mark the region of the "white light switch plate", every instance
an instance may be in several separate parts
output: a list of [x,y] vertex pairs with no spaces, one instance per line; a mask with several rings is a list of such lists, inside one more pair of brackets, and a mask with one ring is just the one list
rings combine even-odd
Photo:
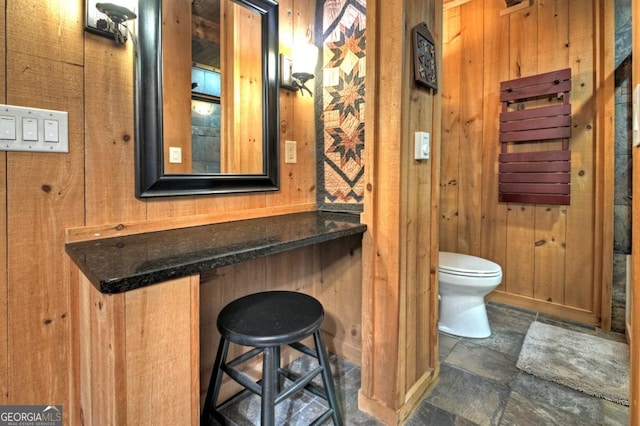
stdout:
[[633,146],[640,146],[640,84],[634,88],[632,96],[632,133],[632,140]]
[[68,117],[68,112],[8,105],[0,105],[0,151],[23,151],[57,153],[69,153]]

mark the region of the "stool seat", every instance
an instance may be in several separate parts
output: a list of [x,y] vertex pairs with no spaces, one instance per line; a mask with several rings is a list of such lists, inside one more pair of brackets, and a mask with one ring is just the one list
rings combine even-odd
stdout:
[[222,336],[235,343],[247,346],[264,347],[287,344],[299,341],[310,335],[321,326],[324,316],[323,306],[314,298],[302,293],[283,291],[272,291],[247,295],[230,303],[223,308],[217,319],[217,327]]
[[[286,291],[270,291],[248,295],[231,302],[222,309],[218,316],[217,326],[221,336],[201,419],[201,425],[209,425],[212,418],[223,424],[228,424],[220,411],[252,393],[261,397],[261,425],[275,426],[275,406],[303,388],[328,402],[329,408],[310,424],[319,426],[331,418],[335,426],[341,426],[342,422],[329,362],[320,327],[324,318],[324,310],[320,302],[311,296],[302,293]],[[297,373],[281,367],[281,347],[286,345],[317,360],[318,366],[303,374]],[[223,373],[245,388],[220,404],[218,399]],[[262,378],[256,381],[245,372],[246,363],[262,354]],[[251,347],[249,351],[228,362],[227,357],[230,343]],[[300,341],[313,335],[315,350]],[[311,381],[317,376],[322,376],[323,387],[318,386]],[[282,385],[290,382],[284,390]]]

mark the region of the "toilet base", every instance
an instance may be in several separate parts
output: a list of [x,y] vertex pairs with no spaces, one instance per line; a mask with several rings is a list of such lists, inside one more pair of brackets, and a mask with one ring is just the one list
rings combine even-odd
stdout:
[[489,337],[491,333],[484,300],[484,295],[479,297],[466,295],[464,296],[441,295],[440,300],[440,315],[438,325],[439,330],[452,335],[471,338],[484,338]]

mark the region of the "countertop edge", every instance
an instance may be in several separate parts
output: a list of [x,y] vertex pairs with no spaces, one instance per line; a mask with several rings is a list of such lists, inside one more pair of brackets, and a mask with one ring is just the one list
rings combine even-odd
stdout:
[[[240,251],[233,251],[203,259],[199,259],[163,269],[139,273],[125,277],[108,280],[100,279],[71,248],[72,244],[65,244],[65,250],[71,259],[94,286],[97,290],[104,294],[117,294],[204,272],[210,270],[262,257],[329,241],[365,233],[368,225],[357,222],[351,227],[282,242],[278,241],[255,249],[250,248]],[[346,215],[356,218],[357,216],[352,213],[324,212],[315,212],[320,218],[321,214],[332,215]],[[264,218],[248,219],[248,221],[257,220],[268,220],[269,216]],[[295,215],[299,213],[291,213]]]

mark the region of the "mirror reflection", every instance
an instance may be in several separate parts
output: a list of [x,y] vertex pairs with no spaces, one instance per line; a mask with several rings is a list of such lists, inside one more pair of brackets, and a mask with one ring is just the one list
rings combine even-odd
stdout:
[[[190,94],[189,118],[185,116],[187,109],[178,103],[187,101],[181,93],[165,97],[164,110],[170,110],[172,116],[190,123],[190,128],[165,128],[165,154],[164,169],[166,174],[263,174],[262,89],[262,27],[260,14],[231,0],[194,0],[191,4],[190,27],[190,70],[172,58],[166,58],[163,76],[165,91],[179,82],[184,82],[183,88],[175,88]],[[166,22],[167,26],[174,24]]]

